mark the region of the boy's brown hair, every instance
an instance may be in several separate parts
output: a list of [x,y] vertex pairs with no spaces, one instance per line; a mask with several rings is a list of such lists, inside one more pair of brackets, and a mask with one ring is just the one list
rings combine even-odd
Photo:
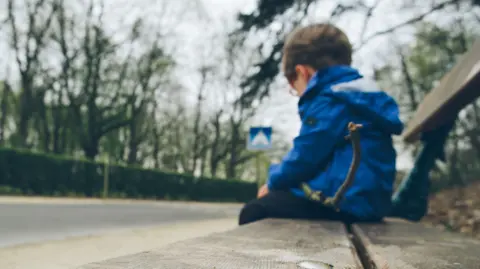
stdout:
[[283,48],[283,58],[282,63],[285,76],[290,79],[296,75],[295,66],[299,64],[308,65],[317,70],[334,65],[351,65],[352,59],[352,46],[346,34],[338,28],[331,24],[324,23],[320,24],[315,24],[297,29],[287,37],[286,41]]

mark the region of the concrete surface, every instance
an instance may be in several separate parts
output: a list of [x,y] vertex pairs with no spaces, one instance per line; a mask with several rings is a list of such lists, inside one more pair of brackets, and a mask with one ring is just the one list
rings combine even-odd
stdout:
[[269,219],[239,227],[233,230],[175,243],[167,246],[132,255],[128,255],[101,262],[94,263],[83,266],[77,269],[196,269],[257,269],[261,268],[270,269],[318,269],[339,268],[348,269],[361,268],[358,261],[343,224],[339,222],[330,222],[295,220]]
[[171,243],[232,229],[237,226],[236,219],[228,218],[230,219],[224,219],[201,221],[191,221],[172,224],[166,224],[153,228],[137,229],[121,232],[115,232],[97,236],[76,237],[60,241],[53,241],[36,244],[29,244],[4,248],[0,248],[0,269],[62,269],[77,268],[83,265],[104,260],[141,252],[161,247]]
[[85,200],[79,199],[70,199],[14,198],[2,197],[0,201],[0,247],[53,240],[60,240],[74,236],[96,235],[111,231],[116,231],[137,228],[143,228],[182,221],[197,221],[224,218],[236,218],[241,205],[232,204],[228,205],[216,204],[202,204],[178,202],[146,202],[124,201],[104,201],[92,199]]
[[74,268],[89,263],[140,252],[159,247],[178,241],[206,235],[231,229],[237,226],[237,215],[241,205],[237,204],[227,204],[122,200],[83,199],[28,197],[8,197],[2,196],[0,202],[0,269],[55,269]]

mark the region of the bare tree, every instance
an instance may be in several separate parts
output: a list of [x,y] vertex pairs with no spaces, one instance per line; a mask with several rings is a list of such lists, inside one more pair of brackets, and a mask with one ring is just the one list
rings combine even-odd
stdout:
[[[226,131],[228,139],[227,147],[218,152],[212,153],[216,158],[225,156],[226,178],[236,178],[239,165],[243,164],[257,155],[246,150],[245,139],[247,134],[245,129],[247,123],[254,115],[257,107],[253,106],[242,100],[246,95],[248,89],[240,86],[243,80],[244,80],[253,64],[259,57],[258,51],[246,47],[238,40],[234,38],[228,40],[225,48],[223,68],[225,73],[222,79],[222,83],[226,95],[223,99],[227,101],[218,111],[213,122],[216,129],[216,135],[219,134],[218,129],[218,119],[222,118],[222,113],[226,113],[228,119],[224,124],[229,127]],[[218,149],[218,141],[223,138],[221,136],[213,138],[216,144],[215,149]],[[245,57],[237,57],[241,51]]]
[[39,56],[46,45],[48,41],[48,34],[52,24],[54,16],[58,9],[58,5],[56,1],[52,0],[35,0],[35,2],[25,0],[23,2],[27,17],[27,28],[24,33],[19,25],[23,22],[18,21],[17,14],[18,10],[16,5],[20,1],[8,0],[8,7],[7,5],[8,16],[7,21],[10,29],[11,41],[11,46],[14,50],[16,61],[20,75],[22,91],[19,98],[20,100],[18,126],[18,132],[16,144],[21,147],[27,147],[29,135],[29,123],[36,109],[36,102],[34,100],[36,96],[36,86],[35,81],[38,77],[40,70]]
[[16,100],[13,100],[13,92],[11,86],[6,79],[5,81],[4,79],[3,84],[1,89],[0,114],[0,144],[1,146],[5,146],[6,138],[6,133],[8,120],[11,115],[13,106],[10,104]]
[[206,130],[201,130],[202,124],[202,113],[205,108],[204,105],[205,92],[208,85],[207,83],[208,77],[211,72],[211,68],[207,66],[201,66],[199,74],[200,72],[201,80],[198,89],[194,119],[193,126],[193,138],[191,167],[189,169],[189,173],[196,173],[198,163],[204,152],[201,142],[203,142],[204,145],[208,143],[204,136],[202,140],[202,137]]
[[165,83],[165,77],[172,61],[169,56],[165,54],[157,39],[152,46],[139,61],[138,68],[135,72],[134,80],[138,82],[134,89],[138,89],[129,99],[128,104],[130,112],[129,131],[129,143],[127,164],[138,164],[137,156],[139,147],[141,143],[146,141],[150,128],[151,120],[148,119],[148,110],[154,109],[158,101],[154,100],[157,96],[157,91],[161,90],[161,86]]

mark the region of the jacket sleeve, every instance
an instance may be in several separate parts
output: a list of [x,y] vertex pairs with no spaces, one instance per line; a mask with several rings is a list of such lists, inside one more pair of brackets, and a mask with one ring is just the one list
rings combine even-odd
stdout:
[[298,186],[301,182],[305,182],[311,180],[319,173],[321,166],[330,156],[334,149],[335,145],[340,139],[343,140],[347,132],[348,118],[347,107],[342,103],[330,98],[325,97],[314,103],[312,108],[308,109],[303,117],[300,132],[293,142],[293,147],[283,159],[281,163],[270,167],[269,176],[267,183],[269,190],[286,190]]

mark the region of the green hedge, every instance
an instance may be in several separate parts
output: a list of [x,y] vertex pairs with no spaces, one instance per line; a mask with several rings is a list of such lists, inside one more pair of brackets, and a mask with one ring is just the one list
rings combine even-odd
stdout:
[[[0,149],[0,186],[8,186],[13,189],[20,190],[25,194],[33,195],[62,196],[71,194],[89,197],[99,197],[103,194],[104,164],[89,161],[69,159],[61,156],[47,155],[8,149]],[[255,196],[257,186],[253,183],[231,180],[204,178],[198,178],[188,175],[169,173],[156,170],[148,170],[140,168],[115,165],[109,165],[109,193],[117,197],[180,200],[207,201],[232,201],[243,202],[247,201]]]

